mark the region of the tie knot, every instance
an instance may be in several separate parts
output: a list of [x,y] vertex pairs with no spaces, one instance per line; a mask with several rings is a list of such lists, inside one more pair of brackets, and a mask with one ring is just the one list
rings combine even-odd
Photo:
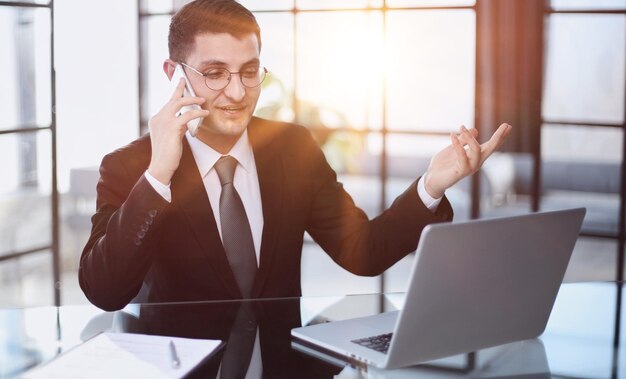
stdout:
[[216,162],[215,167],[222,186],[233,182],[234,175],[237,164],[237,160],[231,156],[223,156]]

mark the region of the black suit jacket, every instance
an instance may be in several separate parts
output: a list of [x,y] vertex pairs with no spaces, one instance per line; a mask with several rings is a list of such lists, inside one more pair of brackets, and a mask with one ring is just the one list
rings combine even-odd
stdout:
[[[152,188],[143,175],[150,162],[151,152],[150,136],[146,135],[104,157],[100,169],[101,177],[97,186],[97,210],[92,219],[92,233],[81,256],[79,280],[82,289],[92,303],[105,310],[120,309],[132,300],[145,282],[149,302],[159,302],[231,299],[241,296],[221,243],[214,216],[196,164],[187,142],[183,139],[183,153],[179,167],[171,181],[172,202],[168,203]],[[426,208],[417,194],[415,182],[382,214],[371,220],[359,209],[337,180],[335,174],[307,129],[299,126],[253,118],[247,129],[258,172],[264,221],[259,268],[253,287],[253,297],[300,296],[301,252],[305,230],[341,266],[358,275],[378,275],[416,248],[420,233],[427,224],[451,220],[453,211],[445,197],[434,214]]]

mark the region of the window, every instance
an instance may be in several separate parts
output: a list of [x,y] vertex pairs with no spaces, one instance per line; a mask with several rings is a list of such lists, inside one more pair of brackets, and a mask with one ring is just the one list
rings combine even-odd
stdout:
[[[0,69],[5,75],[0,92],[0,101],[4,106],[0,116],[0,159],[3,163],[3,179],[0,183],[0,279],[3,290],[3,305],[12,306],[60,303],[59,274],[58,223],[57,219],[59,202],[56,184],[56,151],[55,147],[56,129],[54,112],[54,83],[52,79],[52,33],[51,2],[38,1],[31,4],[5,2],[0,5],[0,39],[4,58],[0,64]],[[24,294],[40,292],[34,299]],[[50,289],[44,292],[40,287]]]
[[542,184],[541,209],[550,209],[569,206],[584,206],[588,209],[581,233],[587,240],[616,248],[609,254],[617,258],[612,270],[606,270],[607,252],[614,249],[599,249],[593,254],[576,249],[574,260],[587,256],[586,273],[578,278],[601,278],[605,280],[623,279],[624,229],[624,178],[626,125],[625,120],[626,68],[626,3],[622,0],[589,1],[579,0],[552,0],[550,8],[546,10],[546,31],[545,64],[541,137]]

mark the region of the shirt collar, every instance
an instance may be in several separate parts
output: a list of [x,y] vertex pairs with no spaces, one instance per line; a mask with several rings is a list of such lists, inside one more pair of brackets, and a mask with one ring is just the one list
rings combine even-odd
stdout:
[[[185,135],[189,144],[199,170],[201,177],[203,178],[208,174],[215,164],[223,155],[193,136],[187,131]],[[252,169],[254,156],[248,137],[247,129],[246,128],[235,144],[227,154],[235,158],[243,169],[248,172]]]

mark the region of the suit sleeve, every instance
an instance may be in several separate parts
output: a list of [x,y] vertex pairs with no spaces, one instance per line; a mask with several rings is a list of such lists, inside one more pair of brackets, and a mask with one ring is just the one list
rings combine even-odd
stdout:
[[311,158],[310,174],[312,191],[310,216],[307,222],[307,230],[313,238],[340,266],[357,275],[375,276],[380,274],[399,260],[416,249],[421,232],[428,224],[453,220],[453,212],[449,202],[445,196],[434,213],[427,208],[419,197],[417,190],[417,179],[382,213],[370,221],[367,216],[355,203],[337,180],[336,174],[327,162],[320,148],[311,140],[305,148]]
[[110,154],[103,159],[100,169],[100,180],[97,186],[97,209],[92,219],[92,229],[90,237],[81,255],[79,271],[79,283],[87,298],[95,305],[106,310],[120,310],[136,296],[150,267],[154,244],[157,240],[155,231],[158,227],[160,215],[168,204],[154,189],[142,174],[131,175],[127,171],[126,166],[116,154]]

